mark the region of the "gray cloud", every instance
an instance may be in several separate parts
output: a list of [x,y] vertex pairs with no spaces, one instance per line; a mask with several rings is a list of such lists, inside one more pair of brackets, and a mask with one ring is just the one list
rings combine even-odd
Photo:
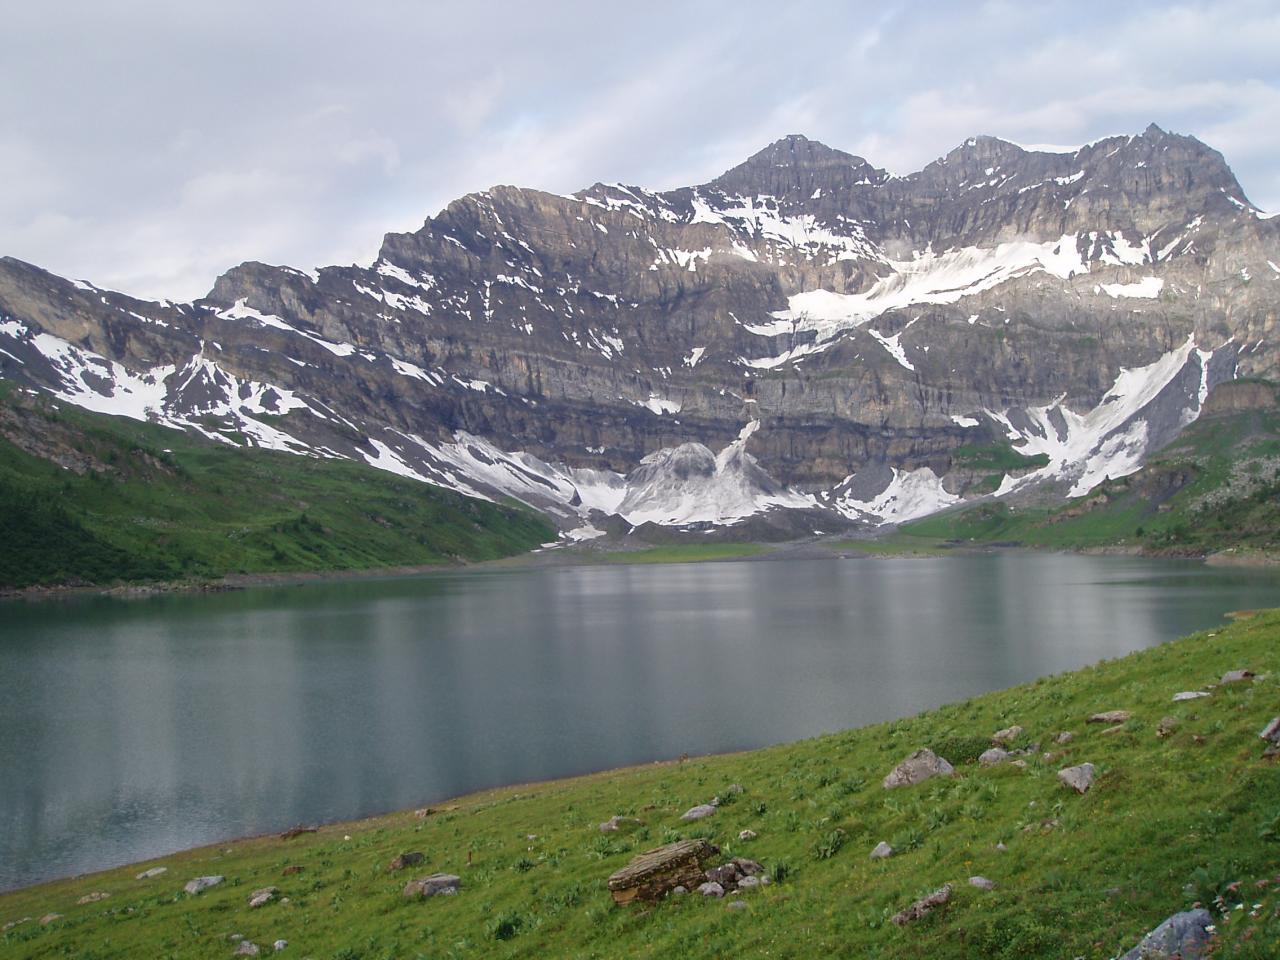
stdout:
[[63,0],[7,10],[8,49],[0,68],[0,250],[73,276],[142,295],[187,298],[206,293],[217,273],[246,258],[306,266],[372,259],[384,231],[412,229],[460,194],[504,182],[568,193],[599,179],[668,187],[707,180],[782,134],[801,132],[901,173],[917,169],[972,134],[991,133],[1021,142],[1070,144],[1145,127],[1151,121],[1204,140],[1224,152],[1251,198],[1268,210],[1280,207],[1280,85],[1280,12],[1267,2],[1076,4],[895,5],[837,2],[654,2],[632,8],[571,0],[554,4],[377,2],[166,3],[155,0]]

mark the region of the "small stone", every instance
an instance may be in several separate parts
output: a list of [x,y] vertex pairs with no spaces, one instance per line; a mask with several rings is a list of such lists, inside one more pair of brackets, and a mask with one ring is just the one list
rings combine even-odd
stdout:
[[747,902],[740,900],[734,900],[726,903],[726,909],[735,910],[744,910],[748,908]]
[[234,943],[238,943],[244,939],[244,935],[237,933],[232,934],[228,935],[228,940]]
[[220,875],[215,876],[204,876],[195,878],[187,883],[184,887],[184,891],[189,894],[194,895],[198,894],[205,890],[217,885],[223,882],[225,878]]
[[1174,694],[1172,698],[1173,702],[1184,702],[1209,696],[1209,693],[1204,691],[1182,691]]
[[750,875],[741,878],[738,882],[737,887],[740,892],[751,890],[760,887],[762,883],[760,877]]
[[421,852],[407,852],[396,856],[390,863],[388,867],[388,872],[396,872],[422,863],[425,858]]
[[711,804],[702,804],[694,807],[685,812],[680,818],[682,821],[689,822],[705,818],[715,814],[717,807]]
[[1220,683],[1224,685],[1229,684],[1242,682],[1254,679],[1257,674],[1247,669],[1234,670],[1229,671],[1222,676]]
[[1157,725],[1156,736],[1161,739],[1165,739],[1172,735],[1179,725],[1178,719],[1170,716],[1164,716]]
[[880,841],[870,854],[870,859],[887,859],[893,855],[894,851],[890,844],[884,841]]
[[57,920],[62,918],[62,915],[57,913],[50,913],[40,917],[39,924],[42,926],[48,926]]
[[93,892],[78,899],[77,905],[84,905],[99,902],[111,896],[106,892]]
[[725,892],[723,887],[719,882],[709,881],[700,885],[697,892],[706,897],[714,897],[718,898],[723,897]]
[[985,891],[993,891],[997,885],[989,879],[981,876],[971,876],[968,880],[969,885]]
[[1095,778],[1095,766],[1091,763],[1085,763],[1080,765],[1061,769],[1057,775],[1059,781],[1070,788],[1083,795],[1091,788]]
[[1010,761],[1010,765],[1019,769],[1025,769],[1027,766],[1027,762],[1021,758]]
[[273,944],[274,951],[278,952],[287,948],[289,944],[287,940],[281,939],[277,939]]
[[1101,735],[1107,736],[1108,735],[1114,735],[1123,731],[1126,729],[1125,724],[1119,724],[1107,728],[1101,731]]
[[682,885],[677,885],[672,889],[671,893],[674,895],[684,895],[688,892],[686,887]]
[[1055,738],[1055,743],[1062,745],[1072,742],[1074,738],[1074,733],[1070,731],[1061,731]]
[[352,837],[349,835],[344,835],[343,840],[345,841],[343,842],[348,842],[352,840]]
[[1000,764],[1008,760],[1010,756],[1009,752],[1000,747],[992,747],[981,754],[978,759],[980,766],[987,767]]
[[1131,719],[1132,715],[1130,711],[1122,710],[1113,710],[1093,714],[1088,719],[1088,723],[1113,725],[1126,723]]
[[998,731],[992,735],[991,739],[994,744],[1001,745],[1007,744],[1015,740],[1024,733],[1024,728],[1019,725],[1014,725]]
[[767,874],[760,877],[760,881],[762,886],[767,886],[772,884],[772,878]]
[[1005,843],[1002,841],[996,844],[995,848],[997,851],[1004,852],[1008,849]]
[[434,812],[433,808],[429,807],[415,809],[414,814],[415,818],[422,820],[431,816]]
[[167,872],[167,867],[160,866],[148,869],[136,875],[136,880],[141,880],[150,879],[161,875]]
[[718,884],[725,889],[730,889],[735,886],[740,876],[740,872],[736,864],[731,862],[709,869],[705,873],[706,880]]
[[436,873],[424,878],[408,882],[402,891],[405,898],[427,898],[438,895],[455,895],[462,884],[459,876],[441,873]]
[[636,818],[616,815],[599,825],[600,832],[604,833],[617,832],[624,829],[634,829],[643,826],[643,822]]
[[884,778],[882,785],[884,789],[889,789],[916,784],[937,776],[951,776],[954,772],[953,765],[927,748],[923,748],[912,754],[897,766]]
[[233,953],[237,956],[258,956],[260,952],[260,948],[254,943],[250,941],[243,941],[238,944],[237,948]]
[[745,829],[739,832],[738,837],[739,841],[748,841],[756,839],[758,835],[755,831],[749,829]]
[[1270,721],[1263,729],[1258,736],[1263,740],[1274,741],[1280,739],[1280,715]]
[[922,918],[938,907],[946,904],[949,900],[953,889],[949,883],[941,888],[915,902],[891,918],[894,925],[903,926],[908,923]]
[[31,917],[27,916],[18,920],[6,922],[0,930],[5,932],[31,920]]
[[295,875],[303,871],[303,866],[295,864],[284,867],[281,872],[282,877],[283,876]]
[[261,907],[275,898],[279,888],[272,886],[253,891],[250,896],[249,903],[249,907],[255,909]]
[[746,876],[754,876],[763,873],[764,869],[763,865],[758,862],[748,858],[736,857],[731,861],[737,868],[740,873]]

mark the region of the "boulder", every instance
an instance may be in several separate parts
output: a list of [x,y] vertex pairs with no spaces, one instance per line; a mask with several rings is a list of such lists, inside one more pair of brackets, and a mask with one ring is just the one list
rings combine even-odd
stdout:
[[880,841],[870,854],[870,859],[886,859],[892,856],[895,852],[891,845],[884,841]]
[[184,891],[189,894],[194,895],[198,894],[206,890],[223,882],[225,878],[219,874],[215,876],[204,876],[195,878],[188,882],[184,887]]
[[137,880],[143,880],[157,877],[167,872],[167,867],[160,866],[145,870],[135,876]]
[[720,883],[713,881],[708,881],[698,885],[697,892],[706,897],[712,897],[719,898],[723,897],[725,892],[724,888]]
[[891,771],[884,779],[882,785],[885,790],[919,783],[936,776],[951,776],[954,772],[954,767],[927,747],[913,753]]
[[1220,683],[1224,685],[1229,684],[1238,683],[1251,680],[1257,677],[1255,673],[1247,669],[1240,669],[1226,672],[1222,677]]
[[763,865],[758,862],[748,858],[738,857],[734,857],[731,861],[737,868],[740,874],[747,876],[752,876],[763,873],[764,869]]
[[1208,956],[1208,948],[1211,936],[1208,928],[1213,925],[1213,918],[1207,910],[1197,909],[1172,915],[1144,937],[1136,946],[1122,956],[1119,960],[1200,960]]
[[713,804],[702,804],[694,807],[685,812],[680,819],[686,822],[690,822],[705,818],[714,815],[718,807]]
[[730,889],[736,885],[741,873],[735,863],[729,862],[705,871],[705,877],[707,881],[719,884],[724,889]]
[[690,839],[668,844],[639,854],[626,866],[609,877],[607,885],[616,904],[625,905],[635,901],[656,901],[679,885],[689,889],[698,889],[705,881],[703,863],[719,852],[717,848],[704,839]]
[[1122,710],[1113,710],[1096,713],[1088,718],[1088,723],[1113,725],[1126,723],[1131,719],[1132,715],[1130,711]]
[[259,889],[252,892],[249,899],[249,907],[255,909],[261,907],[275,898],[279,888],[272,886]]
[[949,883],[941,888],[915,902],[892,917],[892,922],[899,926],[904,926],[909,923],[922,918],[935,909],[945,904],[949,901],[953,889]]
[[1013,725],[993,733],[991,739],[994,745],[1004,745],[1013,742],[1024,733],[1024,728],[1019,725]]
[[1091,763],[1085,763],[1080,765],[1065,768],[1059,771],[1057,775],[1060,782],[1082,795],[1088,792],[1093,784],[1095,777],[1095,766]]
[[993,891],[997,885],[989,879],[981,876],[971,876],[968,880],[969,885],[984,891]]
[[459,876],[443,873],[438,873],[409,882],[402,891],[404,896],[411,899],[423,899],[439,895],[455,895],[461,886],[461,880]]
[[997,765],[1007,761],[1011,756],[1009,752],[1000,747],[992,747],[981,754],[978,759],[980,765],[985,767]]
[[411,866],[416,866],[424,861],[424,855],[420,852],[405,852],[393,858],[388,867],[388,872],[396,872],[407,868]]
[[642,821],[636,818],[616,815],[599,825],[600,832],[607,833],[633,829],[643,826]]
[[1183,691],[1174,694],[1172,700],[1175,702],[1181,702],[1188,701],[1209,696],[1209,693],[1205,691]]

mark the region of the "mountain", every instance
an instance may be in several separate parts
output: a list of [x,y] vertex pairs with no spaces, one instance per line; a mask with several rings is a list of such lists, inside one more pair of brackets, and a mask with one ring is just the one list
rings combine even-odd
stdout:
[[247,262],[218,277],[207,297],[192,303],[144,302],[9,259],[0,260],[0,375],[94,411],[154,420],[223,441],[329,458],[347,458],[484,499],[518,498],[584,538],[618,524],[725,525],[760,536],[909,519],[979,496],[1082,496],[1105,479],[1129,474],[1197,417],[1212,387],[1235,377],[1269,374],[1276,359],[1270,339],[1280,305],[1280,222],[1250,204],[1221,155],[1197,140],[1151,126],[1139,135],[1108,138],[1067,153],[1044,153],[991,137],[974,137],[918,172],[901,178],[802,136],[785,137],[707,184],[665,192],[601,183],[568,196],[504,186],[460,198],[413,233],[387,235],[374,264],[309,270]]

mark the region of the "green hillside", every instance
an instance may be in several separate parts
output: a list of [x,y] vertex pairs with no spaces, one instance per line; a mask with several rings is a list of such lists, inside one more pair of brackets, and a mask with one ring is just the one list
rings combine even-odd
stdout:
[[82,411],[0,382],[0,539],[0,587],[209,579],[236,573],[321,571],[490,559],[525,551],[556,536],[552,527],[529,509],[485,503],[349,461],[315,459],[206,441],[169,428]]

